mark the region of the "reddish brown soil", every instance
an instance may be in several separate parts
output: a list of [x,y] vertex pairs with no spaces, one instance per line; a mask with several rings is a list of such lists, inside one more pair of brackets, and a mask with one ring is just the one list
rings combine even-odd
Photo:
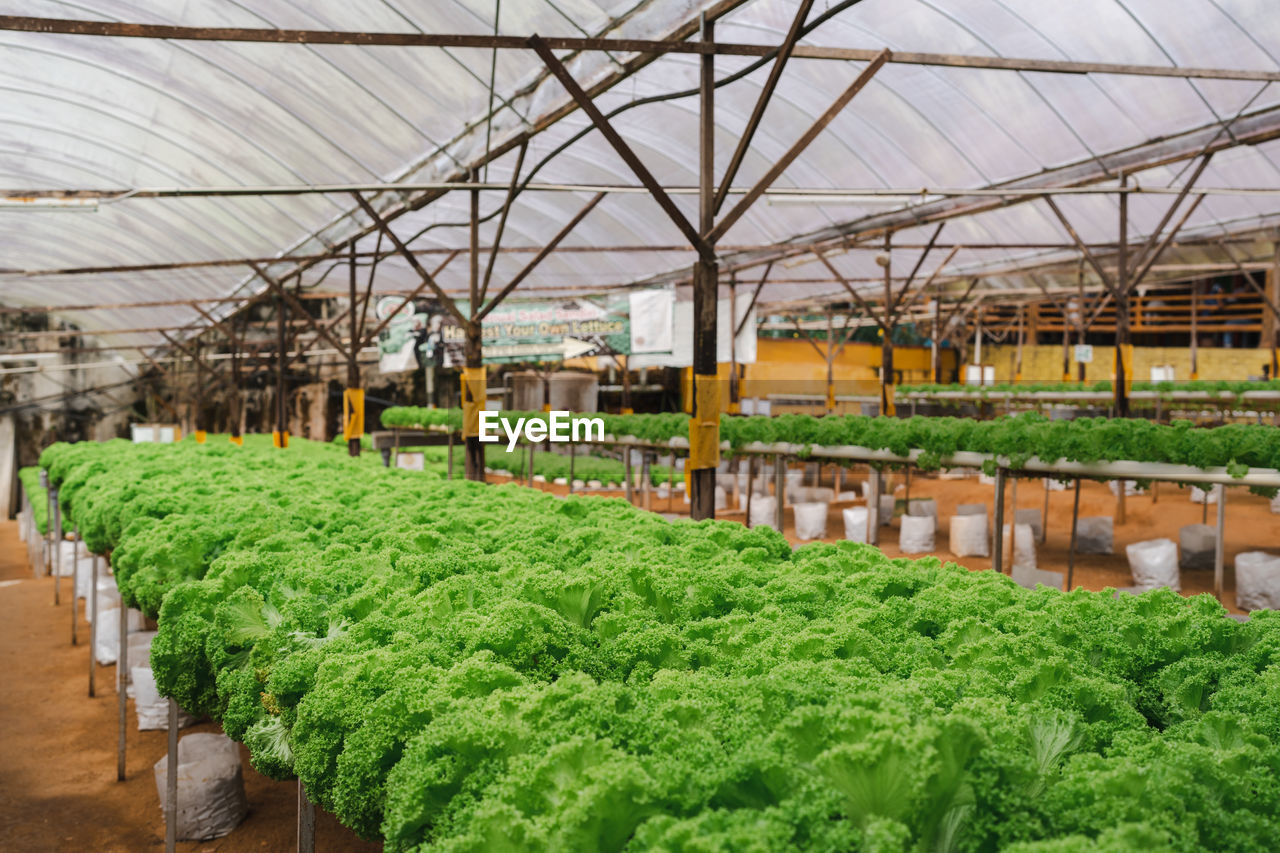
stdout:
[[[15,853],[31,851],[163,851],[164,827],[152,766],[166,754],[166,732],[138,732],[130,702],[126,782],[116,782],[117,698],[114,687],[115,666],[97,669],[97,698],[87,696],[88,624],[80,621],[80,645],[71,647],[66,578],[61,606],[53,607],[53,579],[32,577],[14,521],[0,523],[0,582],[18,580],[0,588],[0,666],[5,674],[0,692],[0,850]],[[255,772],[242,752],[250,812],[244,823],[227,837],[206,842],[178,844],[180,851],[235,853],[293,850],[296,839],[296,783],[272,781]],[[317,849],[323,851],[376,851],[381,846],[361,841],[329,814],[317,814]],[[181,732],[218,731],[216,724],[205,722]]]

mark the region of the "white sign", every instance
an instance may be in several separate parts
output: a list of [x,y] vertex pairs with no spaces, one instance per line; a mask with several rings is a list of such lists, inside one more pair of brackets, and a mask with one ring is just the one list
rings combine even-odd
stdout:
[[1093,346],[1086,344],[1077,344],[1074,348],[1074,359],[1076,363],[1080,363],[1087,364],[1093,362]]

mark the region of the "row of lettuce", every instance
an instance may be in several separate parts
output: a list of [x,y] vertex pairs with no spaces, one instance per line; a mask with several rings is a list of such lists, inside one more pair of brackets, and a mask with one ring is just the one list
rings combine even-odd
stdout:
[[614,499],[559,497],[515,486],[497,487],[357,463],[341,455],[202,445],[151,446],[114,442],[53,446],[41,457],[91,550],[108,553],[126,602],[160,620],[151,660],[161,690],[247,744],[256,767],[275,778],[299,777],[316,800],[348,826],[396,851],[691,851],[1267,850],[1280,835],[1280,621],[1265,612],[1236,623],[1212,598],[1023,590],[1003,576],[927,561],[889,560],[875,548],[849,543],[792,548],[774,531],[720,522],[668,522]]
[[[31,509],[32,518],[38,532],[42,536],[48,536],[49,514],[50,509],[48,491],[41,483],[40,474],[40,468],[36,466],[30,466],[19,470],[19,479],[23,490]],[[63,524],[64,530],[70,531],[70,519],[63,518]]]
[[[903,456],[916,449],[924,451],[917,464],[922,469],[936,468],[957,450],[1006,456],[1016,468],[1032,457],[1086,463],[1120,460],[1188,465],[1200,468],[1225,467],[1235,476],[1243,476],[1249,467],[1280,469],[1280,430],[1257,424],[1232,424],[1202,429],[1185,420],[1164,425],[1141,419],[1084,418],[1072,420],[1052,420],[1034,412],[988,420],[941,417],[888,418],[847,415],[814,416],[800,415],[721,417],[721,438],[737,449],[755,442],[785,442],[805,446],[856,446],[888,450]],[[607,436],[632,436],[650,442],[668,442],[672,437],[688,437],[689,421],[687,414],[600,414]],[[401,407],[386,410],[381,417],[384,425],[396,427],[461,429],[461,410]],[[546,418],[541,412],[517,412],[506,417]],[[490,459],[503,454],[490,450]]]
[[[1113,393],[1114,383],[1108,380],[1089,382],[1032,382],[998,383],[980,386],[957,384],[914,384],[898,386],[898,393],[928,395],[957,392],[978,394],[1003,393]],[[1131,391],[1172,395],[1192,393],[1225,394],[1236,396],[1249,392],[1266,391],[1280,391],[1280,380],[1210,380],[1172,381],[1136,381],[1131,384]]]
[[[586,482],[597,481],[605,485],[621,486],[625,481],[626,473],[623,461],[602,456],[578,453],[571,464],[567,455],[548,451],[534,450],[533,475],[544,477],[547,482],[572,478]],[[528,458],[527,448],[522,447],[519,452],[506,452],[505,445],[486,448],[485,465],[490,469],[507,473],[517,478],[527,478]],[[649,468],[650,485],[656,486],[668,483],[679,478],[680,472],[667,465],[651,464]],[[423,451],[425,464],[439,466],[447,465],[449,450],[441,447],[412,448],[413,452]],[[455,471],[460,472],[465,462],[465,449],[460,444],[452,449]],[[632,475],[639,478],[639,465]]]

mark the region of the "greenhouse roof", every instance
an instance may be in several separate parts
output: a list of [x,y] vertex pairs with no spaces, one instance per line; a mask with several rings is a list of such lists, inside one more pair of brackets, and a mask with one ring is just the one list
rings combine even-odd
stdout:
[[[604,187],[603,197],[514,292],[516,296],[569,295],[652,282],[686,282],[696,252],[531,48],[515,47],[271,43],[34,32],[10,19],[0,31],[0,76],[6,95],[0,137],[4,227],[0,242],[0,304],[10,307],[40,306],[90,332],[116,332],[109,344],[163,345],[158,329],[199,328],[236,307],[227,299],[264,291],[265,281],[244,263],[67,274],[72,269],[305,256],[302,285],[323,291],[345,289],[346,262],[318,258],[335,249],[390,253],[376,269],[377,291],[412,291],[422,279],[385,241],[347,188],[357,187],[419,256],[447,293],[466,296],[470,192],[430,187],[462,181],[478,168],[482,247],[493,244],[523,141],[522,179],[533,183],[512,202],[492,277],[498,291]],[[865,70],[869,54],[886,48],[895,54],[782,174],[767,194],[718,240],[722,270],[753,287],[773,259],[761,306],[846,297],[846,288],[810,249],[824,245],[828,262],[852,287],[881,290],[884,229],[892,229],[891,274],[905,277],[944,218],[951,217],[918,274],[1013,289],[1075,281],[1081,252],[1038,189],[1072,187],[1055,198],[1060,210],[1105,266],[1118,236],[1117,194],[1100,192],[1130,174],[1129,240],[1139,245],[1196,205],[1154,275],[1176,275],[1177,264],[1224,265],[1272,257],[1270,227],[1280,224],[1280,19],[1264,0],[1083,0],[1071,4],[998,0],[835,0],[815,5],[733,183],[752,186]],[[430,11],[397,2],[117,3],[73,4],[35,0],[20,11],[45,18],[209,28],[673,40],[695,38],[701,12],[715,19],[716,42],[775,47],[783,43],[799,5],[795,0],[538,0],[431,3]],[[558,55],[689,220],[697,221],[699,54],[692,52],[558,51]],[[773,67],[769,56],[722,54],[716,58],[716,79],[734,78],[715,93],[716,176],[722,176]],[[1115,63],[1169,70],[1075,73],[1054,63]],[[151,193],[151,189],[253,187],[247,195]],[[990,56],[1037,60],[1008,68],[978,67]],[[1200,172],[1185,205],[1168,217],[1176,192]],[[967,58],[964,62],[915,62],[904,51]],[[45,190],[92,190],[86,197],[27,197]],[[267,267],[276,278],[296,269],[291,260]],[[1213,241],[1226,235],[1247,235],[1224,248]],[[267,187],[329,191],[263,193]],[[1217,152],[1201,171],[1197,154]],[[1044,269],[1029,285],[1026,267]]]

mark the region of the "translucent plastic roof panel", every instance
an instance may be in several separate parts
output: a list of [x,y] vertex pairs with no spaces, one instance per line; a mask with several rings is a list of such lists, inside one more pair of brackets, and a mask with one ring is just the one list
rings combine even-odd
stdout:
[[[9,189],[288,185],[456,180],[486,152],[563,110],[570,98],[530,51],[499,51],[489,87],[492,53],[488,50],[163,41],[0,32],[0,184]],[[1112,180],[1098,161],[1118,151],[1229,123],[1239,115],[1280,111],[1280,86],[1251,82],[1009,71],[889,64],[776,181],[775,188],[872,189],[983,188],[1068,167]],[[1028,58],[1270,70],[1280,69],[1280,19],[1266,0],[1083,0],[1070,4],[1005,0],[865,0],[850,5],[816,4],[803,44]],[[318,253],[370,224],[348,195],[120,200],[91,212],[1,213],[0,269],[25,270]],[[34,2],[10,6],[12,14],[182,25],[489,34],[497,5],[487,0],[300,2]],[[694,187],[698,177],[698,97],[664,97],[697,87],[699,60],[691,55],[663,55],[629,76],[619,72],[629,55],[592,52],[565,57],[568,68],[584,86],[622,78],[597,101],[660,182],[675,187]],[[635,247],[685,245],[680,232],[646,194],[606,197],[522,285],[516,294],[561,293],[683,276],[694,257],[690,250],[635,251]],[[18,305],[76,305],[220,297],[262,288],[243,267],[208,267],[175,272],[33,277],[0,272],[0,302]],[[661,38],[694,21],[711,0],[526,0],[502,5],[498,33]],[[763,174],[862,71],[863,63],[795,58],[789,64],[734,184],[747,187]],[[785,243],[887,217],[907,227],[919,199],[762,200],[720,240],[726,258],[758,244]],[[575,109],[531,139],[523,168],[541,183],[639,183],[585,116]],[[511,279],[591,197],[580,192],[527,192],[513,205],[504,236],[505,251],[495,260],[492,291]],[[1067,244],[1070,238],[1043,202],[1033,200],[954,221],[943,231],[948,242]],[[468,195],[453,191],[394,224],[415,249],[458,249],[467,246]],[[1202,202],[1184,232],[1201,237],[1280,222],[1280,195],[1214,195]],[[1206,187],[1280,187],[1280,148],[1270,143],[1220,152],[1199,182]],[[746,0],[716,22],[719,41],[780,44],[796,10],[795,0]],[[768,63],[716,91],[716,164],[721,175],[768,75]],[[157,309],[97,309],[66,314],[85,329],[137,329],[203,322],[189,305]],[[821,264],[801,260],[776,267],[764,301],[844,293]],[[1114,196],[1063,196],[1059,203],[1087,241],[1114,242],[1119,214]],[[974,274],[1075,256],[1069,249],[961,251],[947,272]],[[1135,196],[1129,237],[1142,241],[1160,221],[1172,196]],[[403,290],[420,284],[409,265],[392,258],[377,271],[378,289]],[[874,252],[858,250],[835,260],[847,275],[875,288]],[[1143,186],[1179,186],[1189,173],[1184,162],[1135,175]],[[482,243],[492,241],[503,193],[485,192]],[[462,255],[439,275],[447,290],[465,291],[468,265]],[[516,158],[510,153],[488,168],[487,181],[508,181]],[[720,79],[757,63],[751,57],[719,57]],[[932,227],[900,231],[901,242],[926,241]],[[893,269],[909,268],[917,253],[894,250]],[[697,199],[677,193],[675,202],[692,221]],[[118,342],[158,343],[156,334],[138,333]],[[381,210],[402,199],[388,192],[373,202]],[[939,250],[922,268],[923,277],[946,255]],[[310,286],[325,273],[323,264],[303,278]],[[446,256],[424,255],[429,269]],[[991,281],[1019,285],[1014,275]]]

